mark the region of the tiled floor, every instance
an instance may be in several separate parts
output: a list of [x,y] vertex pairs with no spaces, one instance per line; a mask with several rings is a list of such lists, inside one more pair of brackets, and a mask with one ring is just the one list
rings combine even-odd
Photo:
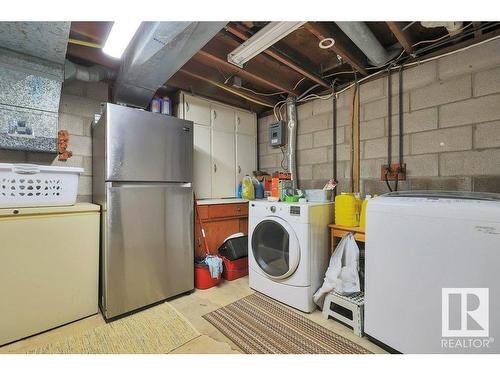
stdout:
[[[190,353],[194,354],[209,353],[219,353],[236,354],[241,353],[238,347],[201,316],[226,305],[252,293],[248,285],[248,278],[243,278],[230,282],[224,281],[217,287],[206,290],[197,290],[192,294],[175,298],[169,302],[191,322],[202,335],[171,352],[175,354]],[[21,353],[49,342],[59,341],[65,337],[74,335],[91,328],[106,324],[100,315],[96,315],[64,326],[0,348],[0,353]],[[301,313],[309,319],[361,345],[371,351],[377,353],[386,353],[382,349],[366,339],[355,336],[349,328],[335,321],[322,319],[321,311],[317,310],[310,314]]]

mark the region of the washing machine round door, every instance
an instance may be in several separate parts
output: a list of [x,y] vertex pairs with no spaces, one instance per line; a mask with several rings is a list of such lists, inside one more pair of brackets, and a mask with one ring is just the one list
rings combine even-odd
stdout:
[[272,279],[282,279],[288,277],[294,273],[298,266],[300,259],[300,246],[296,235],[292,228],[287,222],[280,218],[276,217],[270,217],[257,224],[252,234],[251,243],[252,251],[255,261],[263,272]]

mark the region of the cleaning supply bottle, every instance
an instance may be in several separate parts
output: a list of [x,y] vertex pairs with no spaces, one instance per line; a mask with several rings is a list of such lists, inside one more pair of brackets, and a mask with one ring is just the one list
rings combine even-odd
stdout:
[[242,198],[242,183],[240,182],[239,181],[238,186],[236,192],[236,197],[238,198]]
[[250,176],[247,175],[243,178],[242,183],[242,198],[245,199],[250,200],[254,200],[255,198],[255,191],[254,186],[252,180]]
[[360,217],[360,222],[359,226],[364,229],[365,227],[366,229],[366,207],[368,203],[368,200],[371,199],[371,195],[366,195],[365,198],[362,203]]
[[343,192],[335,197],[335,223],[338,225],[352,227],[357,227],[359,224],[359,217],[357,207],[357,202],[354,193],[347,193]]
[[264,197],[264,189],[262,183],[255,179],[254,188],[255,186],[255,198],[258,199],[263,199]]

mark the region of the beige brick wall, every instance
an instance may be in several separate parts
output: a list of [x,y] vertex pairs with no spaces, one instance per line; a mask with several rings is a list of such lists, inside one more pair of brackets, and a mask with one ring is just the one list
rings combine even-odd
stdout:
[[[408,170],[408,181],[399,184],[402,189],[426,189],[467,190],[500,192],[500,39],[456,54],[406,69],[403,74],[404,161]],[[386,163],[388,127],[387,108],[387,76],[360,85],[360,155],[361,189],[363,193],[387,192],[386,183],[379,180],[381,164]],[[321,187],[333,174],[332,100],[316,100],[298,106],[298,167],[299,183],[302,188]],[[337,118],[337,142],[339,191],[350,190],[351,158],[351,113],[352,89],[338,97]],[[267,146],[267,126],[274,121],[272,115],[259,119],[259,159],[261,168],[270,172],[280,169],[281,153]],[[393,127],[392,150],[393,161],[397,161],[399,150],[399,129],[398,76],[395,72],[392,78],[392,123]]]
[[78,191],[78,201],[92,202],[92,149],[91,126],[95,113],[100,113],[100,103],[108,101],[108,84],[100,82],[94,83],[88,83],[76,81],[71,81],[63,84],[59,113],[59,129],[67,129],[70,135],[69,148],[74,154],[67,162],[58,161],[56,155],[52,154],[36,153],[4,150],[0,150],[0,162],[23,162],[48,165],[80,167],[84,168],[84,172],[80,179]]

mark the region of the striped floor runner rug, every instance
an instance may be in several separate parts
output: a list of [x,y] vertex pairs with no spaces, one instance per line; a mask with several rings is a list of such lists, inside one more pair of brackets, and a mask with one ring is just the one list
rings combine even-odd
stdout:
[[357,344],[337,334],[304,317],[280,303],[259,293],[255,293],[205,315],[204,318],[212,324],[237,345],[246,353],[253,354],[366,354],[371,353]]

